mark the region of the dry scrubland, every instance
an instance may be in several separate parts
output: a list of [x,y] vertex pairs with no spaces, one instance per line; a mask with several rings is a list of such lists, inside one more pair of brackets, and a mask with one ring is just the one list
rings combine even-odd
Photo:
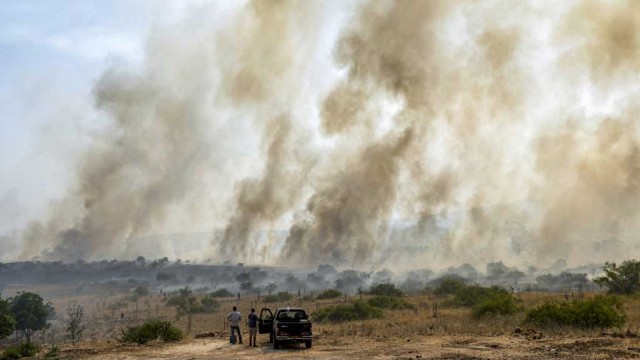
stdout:
[[[404,295],[404,299],[415,306],[415,310],[385,310],[383,318],[334,324],[326,323],[314,323],[315,346],[309,350],[294,346],[283,350],[271,350],[267,335],[259,335],[257,349],[238,345],[229,345],[225,316],[234,304],[245,316],[252,306],[258,310],[266,304],[255,297],[229,298],[218,299],[220,306],[214,313],[177,317],[177,311],[163,302],[163,295],[153,294],[143,297],[136,303],[123,300],[128,294],[87,289],[89,293],[81,295],[68,295],[69,289],[52,286],[28,288],[53,302],[59,317],[48,332],[37,334],[35,341],[46,344],[57,343],[60,348],[60,358],[130,359],[153,358],[201,359],[210,358],[251,358],[258,354],[266,358],[310,358],[329,359],[352,358],[405,359],[414,358],[476,359],[513,358],[531,359],[544,358],[640,358],[640,340],[635,337],[640,327],[640,298],[632,296],[624,297],[622,302],[628,319],[621,328],[584,330],[572,328],[537,329],[523,324],[524,312],[506,316],[495,316],[478,319],[473,317],[470,309],[448,305],[448,297],[429,294]],[[171,321],[185,332],[187,338],[179,343],[165,344],[154,342],[144,345],[124,345],[117,340],[123,328],[143,323],[146,319],[161,319]],[[86,330],[82,342],[74,347],[64,339],[64,310],[70,302],[84,305]],[[303,301],[300,296],[287,303],[266,305],[271,308],[278,306],[301,306],[311,313],[319,309],[336,304],[369,299],[369,295],[358,295],[322,301]],[[565,297],[560,293],[542,293],[524,292],[515,295],[527,309],[552,300],[562,302]],[[195,334],[212,333],[206,338],[195,339]],[[114,309],[114,303],[125,304],[122,308]],[[584,298],[594,297],[595,293],[585,293]],[[434,308],[437,303],[437,316],[434,318]],[[580,294],[571,294],[576,299]]]

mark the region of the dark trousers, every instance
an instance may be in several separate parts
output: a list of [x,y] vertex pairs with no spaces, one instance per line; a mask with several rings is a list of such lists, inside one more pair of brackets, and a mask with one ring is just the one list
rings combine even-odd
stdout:
[[242,338],[240,328],[239,326],[230,326],[230,336],[233,336],[235,330],[237,332],[237,336],[239,344],[240,343],[242,343]]

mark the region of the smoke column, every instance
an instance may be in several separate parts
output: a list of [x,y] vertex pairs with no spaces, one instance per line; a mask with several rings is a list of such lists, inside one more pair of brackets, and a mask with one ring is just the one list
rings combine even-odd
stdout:
[[[146,60],[139,70],[114,68],[104,73],[94,89],[96,105],[111,121],[82,157],[66,198],[51,205],[50,217],[33,222],[23,233],[24,257],[67,260],[132,256],[135,238],[160,231],[163,223],[181,214],[187,228],[191,217],[208,217],[217,233],[202,252],[204,258],[312,266],[328,262],[336,265],[440,268],[465,262],[479,264],[502,259],[509,264],[549,265],[561,257],[574,264],[638,256],[640,187],[637,76],[640,65],[640,7],[634,2],[554,2],[380,1],[346,3],[257,1],[240,5],[215,27],[206,18],[214,11],[203,5],[171,30],[155,27],[148,41]],[[199,211],[205,202],[218,204],[212,209]]]

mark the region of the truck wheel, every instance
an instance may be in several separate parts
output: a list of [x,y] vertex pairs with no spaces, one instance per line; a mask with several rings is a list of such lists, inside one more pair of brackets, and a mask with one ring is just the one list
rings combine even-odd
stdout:
[[273,343],[273,348],[275,349],[279,349],[280,345],[277,339],[274,336]]
[[305,343],[305,347],[308,349],[312,347],[312,340],[306,340]]
[[270,332],[269,335],[270,335],[269,342],[272,343],[273,343],[274,337],[273,332]]

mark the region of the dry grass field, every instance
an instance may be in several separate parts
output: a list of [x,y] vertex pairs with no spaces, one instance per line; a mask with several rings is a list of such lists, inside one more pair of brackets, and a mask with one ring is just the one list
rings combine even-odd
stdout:
[[[479,319],[472,317],[470,309],[448,306],[446,298],[427,294],[407,295],[403,298],[415,306],[415,310],[384,311],[384,318],[335,324],[314,323],[314,347],[308,350],[294,345],[284,350],[273,350],[268,342],[268,335],[258,335],[259,348],[250,348],[244,345],[228,345],[228,329],[224,318],[234,304],[245,316],[251,308],[286,306],[301,306],[311,313],[326,306],[367,299],[366,295],[323,301],[305,301],[296,297],[288,303],[276,304],[265,304],[256,297],[248,297],[219,299],[220,307],[212,314],[198,314],[178,317],[175,309],[167,306],[161,295],[153,294],[142,298],[136,303],[124,300],[126,293],[96,289],[86,289],[83,295],[71,295],[67,289],[50,286],[27,289],[43,294],[46,300],[52,301],[58,313],[58,319],[48,331],[36,338],[45,347],[56,343],[60,348],[60,358],[75,359],[209,359],[254,358],[293,359],[300,358],[323,359],[356,359],[363,358],[386,359],[534,359],[547,358],[598,359],[640,358],[640,340],[636,335],[640,327],[640,299],[631,297],[623,299],[627,320],[623,328],[582,330],[568,328],[536,329],[521,325],[525,313]],[[171,344],[151,343],[144,345],[125,345],[117,340],[123,328],[142,323],[148,319],[170,320],[187,334],[185,340]],[[64,339],[64,327],[65,309],[70,302],[84,305],[86,330],[82,342],[74,347]],[[518,293],[518,297],[526,309],[550,300],[563,301],[563,295],[556,293]],[[195,334],[212,333],[208,337],[196,339]],[[596,294],[590,293],[584,297],[590,297]]]

